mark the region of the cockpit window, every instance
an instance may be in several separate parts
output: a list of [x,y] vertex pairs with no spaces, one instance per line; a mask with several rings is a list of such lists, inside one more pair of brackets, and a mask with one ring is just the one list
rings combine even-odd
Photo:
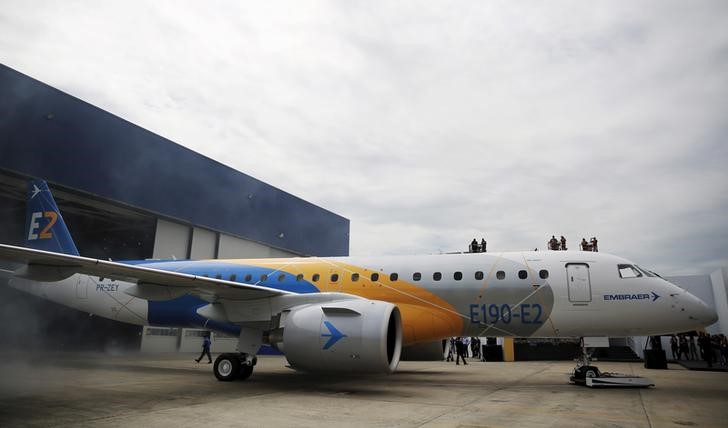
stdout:
[[639,270],[639,271],[643,273],[648,277],[655,277],[656,275],[652,272],[637,265],[633,266]]
[[641,277],[644,275],[637,269],[633,265],[623,264],[619,264],[618,267],[619,274],[621,278],[632,278]]

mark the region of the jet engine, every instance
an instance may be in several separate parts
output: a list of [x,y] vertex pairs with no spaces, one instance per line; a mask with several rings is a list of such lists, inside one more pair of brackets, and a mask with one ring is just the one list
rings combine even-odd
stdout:
[[399,309],[393,304],[387,302],[361,299],[298,306],[281,314],[280,327],[269,335],[269,342],[284,352],[289,363],[294,369],[317,372],[327,371],[332,372],[389,373],[394,371],[399,363],[402,344],[402,325]]

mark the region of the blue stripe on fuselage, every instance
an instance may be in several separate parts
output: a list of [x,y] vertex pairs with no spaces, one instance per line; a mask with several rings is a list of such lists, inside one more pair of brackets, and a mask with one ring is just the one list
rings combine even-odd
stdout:
[[230,323],[225,323],[209,320],[199,315],[196,311],[201,307],[210,303],[197,297],[189,295],[186,295],[175,299],[163,301],[148,301],[148,320],[150,325],[159,326],[187,327],[202,328],[219,331],[229,334],[236,335],[240,334],[240,326]]
[[[220,279],[231,280],[231,276],[235,274],[235,282],[245,283],[263,286],[274,289],[299,293],[315,293],[320,291],[311,283],[304,280],[296,281],[296,276],[289,273],[268,268],[232,263],[204,261],[125,261],[125,263],[163,270],[213,278],[220,274]],[[175,299],[163,301],[148,301],[148,320],[151,325],[166,326],[204,328],[220,331],[238,336],[241,328],[236,324],[213,321],[200,316],[196,310],[210,303],[194,296],[186,295]],[[251,275],[251,281],[245,281],[246,275]],[[264,274],[268,276],[266,280],[260,280]]]
[[[133,262],[124,262],[151,268],[213,278],[220,274],[220,279],[231,281],[231,276],[235,275],[235,282],[257,285],[279,290],[300,293],[316,293],[320,290],[311,283],[305,280],[297,281],[295,275],[282,271],[264,267],[213,261],[164,261],[143,263]],[[246,275],[251,275],[251,281],[245,281]],[[267,275],[267,279],[261,281],[262,275]]]

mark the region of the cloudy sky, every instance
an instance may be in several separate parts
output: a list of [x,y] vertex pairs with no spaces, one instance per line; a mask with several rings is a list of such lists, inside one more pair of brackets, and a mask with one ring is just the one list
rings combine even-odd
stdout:
[[351,219],[351,255],[435,253],[464,250],[472,237],[485,237],[491,250],[543,249],[551,234],[565,234],[573,249],[582,237],[598,236],[601,250],[624,256],[669,275],[710,272],[728,261],[728,1],[567,2],[457,1],[414,2],[62,1],[0,0],[0,62],[89,102],[174,141]]

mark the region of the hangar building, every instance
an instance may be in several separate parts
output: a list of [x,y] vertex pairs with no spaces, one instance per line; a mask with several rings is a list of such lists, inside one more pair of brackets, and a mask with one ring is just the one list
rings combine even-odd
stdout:
[[[29,178],[43,178],[48,182],[81,255],[104,259],[186,259],[349,255],[349,220],[183,147],[114,115],[0,64],[0,226],[0,242],[21,245],[24,241],[26,183]],[[0,343],[25,346],[43,343],[45,347],[99,349],[121,345],[151,350],[186,350],[189,341],[198,350],[199,332],[174,329],[147,328],[140,334],[139,328],[92,317],[5,287],[0,287],[0,323],[16,327],[0,337]],[[77,289],[80,297],[88,290]]]

